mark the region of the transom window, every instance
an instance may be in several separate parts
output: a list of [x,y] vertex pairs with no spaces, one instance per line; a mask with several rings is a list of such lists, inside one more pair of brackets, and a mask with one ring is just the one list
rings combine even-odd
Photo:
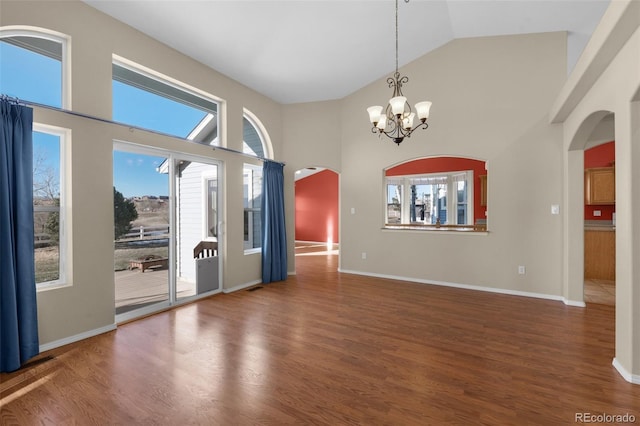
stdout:
[[[19,35],[6,31],[0,31],[0,93],[27,101],[57,107],[63,107],[63,65],[64,39],[43,34],[25,35]],[[67,109],[70,105],[64,105]]]
[[113,114],[113,120],[119,122],[186,139],[199,143],[209,145],[218,145],[218,103],[198,94],[193,91],[139,69],[135,69],[128,64],[114,62],[112,66]]
[[262,125],[256,116],[246,109],[245,108],[243,119],[243,153],[262,158],[273,158],[269,139],[267,133],[263,129]]

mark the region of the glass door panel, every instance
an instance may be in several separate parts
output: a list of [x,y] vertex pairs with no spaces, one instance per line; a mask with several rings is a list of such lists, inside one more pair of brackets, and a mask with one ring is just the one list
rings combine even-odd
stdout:
[[[170,221],[171,211],[168,158],[139,152],[114,150],[113,161],[114,201],[114,247],[115,303],[116,315],[124,314],[131,317],[158,309],[159,305],[170,305],[170,246],[171,236]],[[136,315],[128,315],[131,311],[136,311]]]
[[218,248],[219,238],[218,226],[219,220],[219,174],[217,165],[193,161],[177,160],[176,165],[176,225],[176,296],[178,300],[220,290],[221,286],[219,281],[220,261]]

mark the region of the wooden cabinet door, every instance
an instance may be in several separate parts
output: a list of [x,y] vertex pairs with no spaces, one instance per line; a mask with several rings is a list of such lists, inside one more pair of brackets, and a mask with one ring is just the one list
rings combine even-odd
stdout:
[[585,170],[585,201],[587,205],[610,205],[615,204],[615,167],[604,167],[602,168],[591,168]]
[[615,267],[616,263],[615,254],[615,231],[603,231],[585,230],[584,243],[585,254],[584,255],[584,279],[591,279],[615,280]]
[[480,205],[482,206],[486,206],[487,204],[487,175],[481,175],[479,176],[480,182]]

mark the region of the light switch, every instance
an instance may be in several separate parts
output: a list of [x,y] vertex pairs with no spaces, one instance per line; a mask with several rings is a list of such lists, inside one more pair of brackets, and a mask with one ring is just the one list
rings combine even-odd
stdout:
[[551,205],[551,214],[556,215],[557,215],[561,212],[560,211],[559,205],[553,204],[555,205]]
[[355,213],[355,207],[352,207],[350,211],[353,216]]

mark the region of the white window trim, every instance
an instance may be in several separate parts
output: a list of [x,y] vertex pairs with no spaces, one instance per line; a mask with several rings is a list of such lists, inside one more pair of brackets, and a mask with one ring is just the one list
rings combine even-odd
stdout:
[[264,157],[268,159],[274,159],[273,147],[269,135],[261,121],[257,117],[256,115],[249,110],[243,107],[243,117],[247,119],[254,127],[257,131],[263,145]]
[[385,226],[389,223],[388,212],[388,180],[393,179],[402,181],[402,199],[400,205],[401,224],[409,224],[409,210],[407,207],[411,196],[410,191],[410,179],[422,178],[447,177],[447,223],[451,224],[455,221],[457,214],[457,207],[458,205],[457,196],[453,197],[449,194],[458,194],[454,187],[455,181],[451,177],[462,173],[466,173],[467,191],[468,196],[467,203],[467,225],[473,225],[474,221],[474,187],[473,182],[474,178],[474,174],[473,170],[462,170],[457,171],[434,173],[404,175],[384,176],[384,214]]
[[40,38],[50,40],[56,42],[61,43],[62,47],[61,69],[62,77],[61,99],[62,109],[72,110],[72,96],[71,89],[72,85],[71,66],[72,61],[71,54],[71,37],[62,33],[44,28],[21,25],[8,26],[0,27],[0,39],[10,37],[18,36]]
[[70,185],[71,179],[67,168],[68,160],[69,146],[71,142],[71,130],[46,124],[38,123],[33,123],[33,131],[55,135],[60,138],[60,163],[59,167],[60,171],[59,183],[60,191],[59,224],[59,278],[56,280],[37,283],[36,287],[37,291],[43,291],[72,286],[71,273],[71,262],[68,256],[72,253],[71,247],[70,228],[71,230],[70,222],[71,212],[68,201],[70,198]]
[[[220,222],[219,193],[219,183],[218,176],[211,173],[206,173],[202,175],[202,181],[203,201],[204,199],[202,216],[204,220],[202,224],[202,240],[209,241],[218,241],[219,236]],[[216,179],[218,186],[218,190],[216,193],[216,207],[217,219],[216,224],[218,235],[218,237],[213,237],[209,236],[208,221],[209,223],[209,181]]]
[[[258,247],[256,248],[252,248],[244,249],[244,254],[247,255],[261,253],[263,247]],[[260,166],[247,163],[243,163],[243,182],[244,180],[244,170],[247,169],[257,170],[261,170]],[[249,228],[249,241],[252,241],[253,231],[251,225]],[[250,196],[253,190],[252,186],[249,186],[250,193],[247,195]],[[243,216],[245,209],[243,206]],[[260,220],[260,217],[257,218]],[[244,246],[244,239],[243,244]],[[244,181],[243,184],[244,186]],[[244,219],[243,222],[244,224]]]
[[[122,67],[151,79],[156,80],[164,84],[214,103],[218,104],[218,110],[216,116],[218,121],[217,126],[218,132],[217,136],[214,140],[212,146],[217,146],[226,147],[226,133],[225,126],[221,124],[225,119],[226,103],[223,99],[205,91],[164,74],[116,54],[112,54],[112,64]],[[144,129],[152,131],[152,129]]]

